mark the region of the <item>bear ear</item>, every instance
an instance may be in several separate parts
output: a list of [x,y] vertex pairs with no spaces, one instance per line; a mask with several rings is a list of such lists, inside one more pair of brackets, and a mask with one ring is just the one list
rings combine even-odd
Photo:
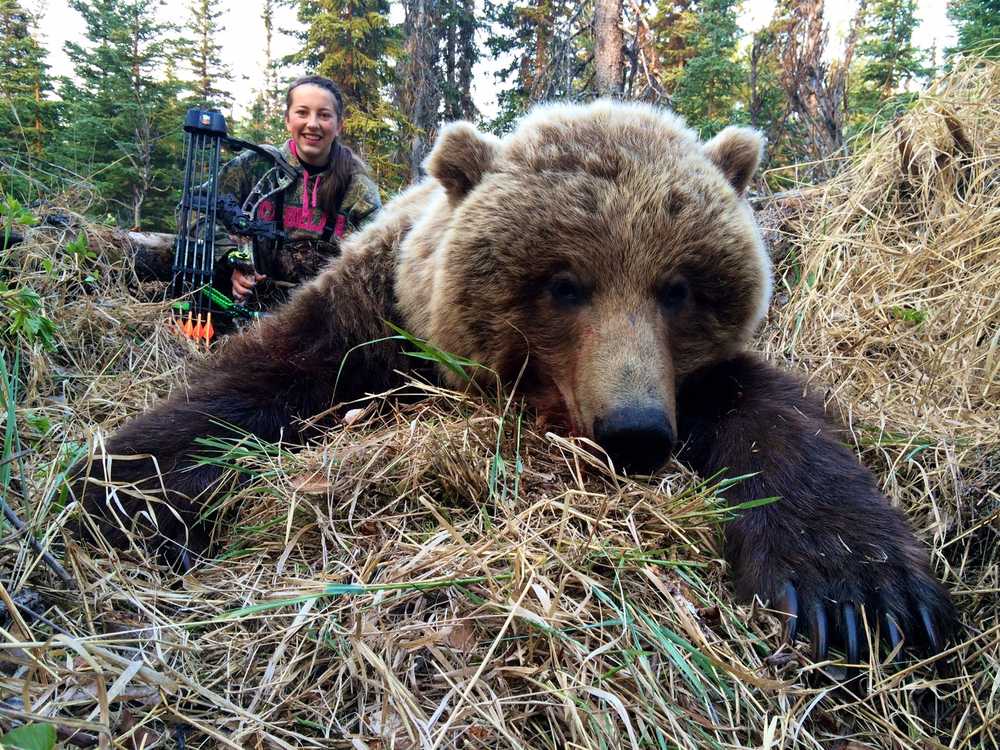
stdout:
[[460,199],[479,183],[482,178],[492,167],[500,141],[494,136],[482,133],[468,122],[455,122],[446,125],[441,129],[434,146],[425,163],[427,172],[441,182],[450,197],[454,200]]
[[709,158],[722,172],[739,194],[743,193],[747,187],[762,158],[764,145],[764,139],[760,132],[749,128],[729,126],[725,128],[707,143],[704,148]]

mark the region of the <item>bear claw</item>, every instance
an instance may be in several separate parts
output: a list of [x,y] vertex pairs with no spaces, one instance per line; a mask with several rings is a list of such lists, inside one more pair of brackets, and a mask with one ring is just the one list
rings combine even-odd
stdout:
[[[840,606],[840,617],[834,620],[834,639],[844,647],[848,664],[858,664],[867,650],[867,642],[862,638],[863,632],[860,616],[863,605],[853,601],[845,601]],[[830,614],[823,598],[807,604],[805,610],[809,617],[803,624],[805,633],[811,638],[814,661],[824,661],[828,659],[831,640]],[[941,633],[946,627],[953,613],[943,611],[936,613],[934,607],[926,603],[918,603],[919,625],[914,623],[917,628],[922,628],[926,642],[926,651],[936,655],[944,649],[944,643]],[[784,642],[794,643],[799,633],[800,617],[800,596],[794,584],[787,582],[783,585],[778,601],[778,609],[784,616]],[[887,642],[890,653],[896,652],[904,641],[903,631],[899,624],[899,616],[888,607],[883,607],[878,614],[883,627],[882,636]]]
[[918,609],[925,630],[928,637],[928,641],[934,653],[939,653],[942,649],[942,643],[937,633],[931,613],[926,604],[920,604]]
[[828,621],[824,605],[820,602],[816,602],[812,607],[811,632],[813,637],[814,659],[818,661],[825,661],[828,657]]
[[784,636],[787,643],[792,644],[796,640],[798,625],[798,614],[799,610],[797,593],[795,588],[790,582],[786,582],[782,602],[781,610],[786,613],[785,628],[785,632]]
[[860,656],[860,646],[858,628],[857,614],[854,605],[849,602],[843,604],[842,610],[847,651],[847,658],[849,663],[854,664],[858,663]]

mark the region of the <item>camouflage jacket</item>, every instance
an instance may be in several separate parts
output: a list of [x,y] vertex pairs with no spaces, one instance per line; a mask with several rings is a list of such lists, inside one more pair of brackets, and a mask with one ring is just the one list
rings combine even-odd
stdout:
[[[264,146],[282,156],[299,173],[296,179],[281,177],[282,188],[273,196],[260,202],[256,217],[268,221],[280,220],[279,226],[287,233],[287,239],[280,243],[254,240],[252,264],[258,272],[267,275],[271,280],[298,284],[316,275],[330,258],[339,254],[339,239],[358,228],[381,207],[381,200],[375,183],[364,173],[355,173],[336,216],[331,217],[315,203],[321,181],[331,178],[329,170],[312,176],[307,173],[286,142],[282,147]],[[232,194],[242,204],[257,182],[271,167],[268,160],[249,150],[228,161],[220,171],[218,189],[219,195]],[[215,257],[217,269],[250,266],[251,258],[237,247],[220,225],[216,236]]]

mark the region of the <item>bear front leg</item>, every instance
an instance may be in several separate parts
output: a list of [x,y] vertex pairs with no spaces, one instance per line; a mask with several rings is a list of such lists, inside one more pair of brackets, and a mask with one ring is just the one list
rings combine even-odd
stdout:
[[[232,437],[234,433],[213,421],[212,414],[231,413],[230,405],[217,399],[207,402],[185,396],[173,398],[132,421],[106,441],[103,452],[75,467],[73,491],[105,539],[117,548],[127,547],[130,538],[141,539],[144,546],[175,568],[185,571],[192,565],[192,556],[203,552],[208,542],[208,528],[199,518],[202,503],[216,486],[224,471],[217,466],[199,463],[198,455],[211,453],[207,448],[195,446],[196,437]],[[93,529],[84,524],[81,529],[88,537]],[[252,421],[243,419],[244,426],[252,426]]]
[[927,552],[914,536],[903,514],[887,502],[871,475],[837,438],[820,405],[804,396],[802,383],[754,358],[745,355],[689,375],[678,394],[678,425],[682,447],[680,457],[702,475],[750,476],[724,491],[730,505],[766,498],[779,498],[773,503],[742,511],[726,526],[725,555],[734,570],[736,594],[745,601],[755,595],[788,615],[786,634],[792,640],[799,630],[811,635],[817,659],[826,659],[831,641],[843,645],[850,663],[857,663],[865,643],[859,631],[863,606],[870,628],[878,622],[882,634],[894,647],[904,638],[937,654],[958,621],[949,594],[930,573]]
[[133,420],[107,441],[104,454],[75,466],[73,492],[112,545],[121,547],[128,543],[128,529],[180,568],[189,567],[191,553],[204,551],[208,542],[207,528],[197,520],[217,489],[224,469],[203,462],[211,450],[197,443],[199,438],[237,438],[248,433],[267,442],[301,442],[308,436],[301,422],[333,406],[396,386],[409,358],[403,357],[398,342],[385,340],[391,333],[383,321],[396,319],[393,300],[394,254],[387,252],[357,252],[341,259],[303,288],[277,314],[229,341],[190,377],[191,387]]

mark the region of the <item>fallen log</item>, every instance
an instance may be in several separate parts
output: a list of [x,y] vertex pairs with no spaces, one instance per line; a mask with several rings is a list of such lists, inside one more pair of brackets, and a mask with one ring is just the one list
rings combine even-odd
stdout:
[[174,247],[176,235],[171,233],[145,232],[130,231],[125,233],[125,238],[133,253],[136,273],[140,280],[147,281],[157,280],[168,281],[172,278],[172,270]]
[[127,238],[129,242],[135,250],[143,249],[152,252],[172,252],[176,236],[174,233],[142,232],[131,231],[126,233]]

